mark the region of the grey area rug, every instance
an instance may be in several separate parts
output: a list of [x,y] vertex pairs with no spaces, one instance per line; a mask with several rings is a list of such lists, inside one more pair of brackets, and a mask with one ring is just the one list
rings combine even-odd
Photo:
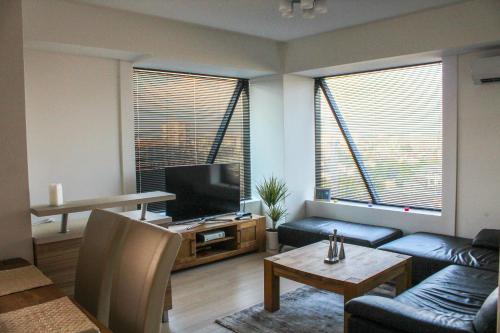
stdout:
[[[344,312],[343,299],[342,295],[337,294],[307,286],[304,286],[280,296],[280,310],[270,313],[263,309],[263,304],[258,304],[223,318],[219,318],[214,322],[236,333],[308,333],[312,332],[323,333],[343,333],[343,316]],[[375,289],[369,294],[391,297],[394,295],[394,288],[389,285],[383,285]]]

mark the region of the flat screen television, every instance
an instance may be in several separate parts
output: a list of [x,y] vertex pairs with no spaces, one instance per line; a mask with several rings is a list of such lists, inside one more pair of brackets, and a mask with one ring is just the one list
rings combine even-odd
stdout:
[[239,163],[233,163],[229,164],[218,164],[172,167],[165,168],[165,187],[167,192],[176,194],[176,200],[168,201],[166,214],[171,217],[174,222],[197,219],[230,213],[234,213],[240,211],[240,168]]

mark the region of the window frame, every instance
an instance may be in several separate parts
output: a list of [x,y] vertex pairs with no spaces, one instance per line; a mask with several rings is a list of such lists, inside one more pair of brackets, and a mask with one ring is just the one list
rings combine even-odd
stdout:
[[[445,81],[449,81],[448,76],[450,76],[449,63],[448,59],[437,60],[405,65],[384,67],[374,69],[355,71],[331,75],[320,76],[314,78],[314,112],[315,116],[314,123],[315,129],[314,133],[315,139],[315,186],[319,188],[317,181],[318,166],[319,162],[317,145],[318,143],[317,116],[320,106],[318,94],[322,94],[326,100],[329,108],[348,148],[351,157],[362,180],[367,192],[371,199],[369,202],[358,200],[335,197],[333,192],[330,199],[355,204],[367,204],[374,207],[401,208],[409,208],[414,210],[425,211],[441,214],[445,207],[445,164],[446,155],[445,150],[445,140],[448,135],[445,131],[445,112],[449,113],[449,108],[445,100],[445,95],[448,91],[445,87]],[[442,181],[441,188],[441,208],[419,207],[408,205],[388,204],[377,201],[377,194],[369,175],[364,167],[364,162],[358,151],[340,112],[335,111],[334,102],[329,88],[324,80],[328,78],[370,73],[396,69],[416,67],[435,64],[441,64],[442,68],[442,83],[443,85],[441,93],[442,105],[442,125],[441,176]],[[454,148],[456,151],[456,127],[455,130],[455,137]],[[456,121],[456,104],[454,111]],[[456,174],[456,164],[454,167]],[[456,74],[456,71],[450,75]],[[456,96],[454,96],[456,102]]]
[[[140,192],[138,175],[136,156],[136,138],[135,134],[136,128],[136,110],[134,104],[135,89],[133,76],[136,70],[141,71],[150,71],[168,74],[194,76],[200,77],[228,79],[237,81],[232,95],[224,113],[221,122],[211,145],[210,151],[204,164],[216,164],[217,155],[225,137],[226,132],[231,124],[231,119],[238,103],[241,102],[243,106],[243,114],[242,147],[243,159],[240,163],[245,172],[241,176],[240,183],[243,188],[243,193],[240,199],[240,202],[252,200],[251,179],[251,139],[250,132],[251,128],[250,119],[250,104],[249,79],[245,78],[180,71],[153,69],[132,65],[126,69],[130,72],[129,81],[132,86],[129,93],[131,98],[129,101],[130,107],[131,122],[129,122],[128,131],[131,137],[132,147],[134,180],[133,184],[134,192]],[[130,182],[128,187],[132,188],[132,182]]]

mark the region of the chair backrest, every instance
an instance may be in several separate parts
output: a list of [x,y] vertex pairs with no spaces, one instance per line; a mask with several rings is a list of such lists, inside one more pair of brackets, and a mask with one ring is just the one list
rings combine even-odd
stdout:
[[90,216],[84,234],[80,249],[76,271],[75,288],[74,297],[77,302],[104,324],[107,324],[109,316],[109,305],[111,292],[112,274],[113,268],[120,250],[123,234],[128,223],[132,222],[128,218],[118,214],[102,210],[94,210]]
[[181,241],[181,236],[157,226],[141,222],[129,223],[124,235],[123,247],[114,273],[111,296],[109,323],[109,328],[113,331],[123,333],[156,333],[160,331],[165,292],[170,275]]

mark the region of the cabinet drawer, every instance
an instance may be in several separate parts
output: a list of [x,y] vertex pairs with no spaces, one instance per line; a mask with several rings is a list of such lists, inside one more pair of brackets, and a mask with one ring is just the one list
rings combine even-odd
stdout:
[[240,235],[239,239],[240,243],[240,248],[256,247],[257,243],[257,227],[255,221],[253,221],[242,224],[239,229]]
[[73,239],[50,243],[38,244],[34,243],[35,263],[38,268],[53,281],[56,286],[62,289],[68,294],[72,294],[72,286],[74,285],[76,268],[81,242],[81,238]]

